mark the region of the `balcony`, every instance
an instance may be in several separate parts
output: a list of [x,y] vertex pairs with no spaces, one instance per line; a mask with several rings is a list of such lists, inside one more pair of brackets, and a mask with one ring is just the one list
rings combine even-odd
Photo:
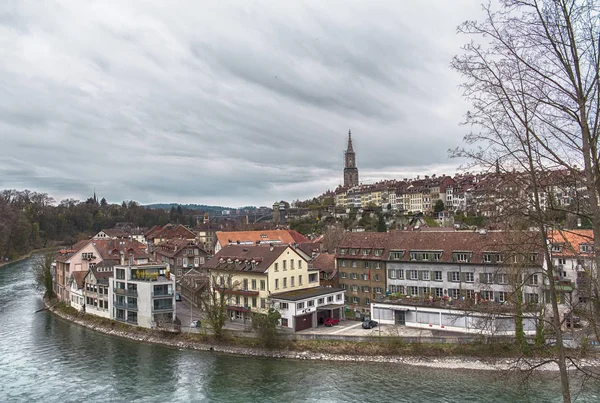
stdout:
[[114,307],[133,311],[137,311],[138,307],[137,304],[120,303],[115,301],[114,303]]
[[156,292],[152,292],[152,298],[165,297],[172,297],[174,294],[173,290],[165,292],[163,291]]
[[115,288],[114,290],[115,294],[122,295],[138,297],[138,293],[137,290]]
[[160,307],[153,306],[152,308],[152,312],[157,313],[171,312],[174,310],[174,306],[158,306]]
[[137,325],[138,323],[136,319],[126,319],[117,317],[116,320],[120,322],[125,323],[132,325]]

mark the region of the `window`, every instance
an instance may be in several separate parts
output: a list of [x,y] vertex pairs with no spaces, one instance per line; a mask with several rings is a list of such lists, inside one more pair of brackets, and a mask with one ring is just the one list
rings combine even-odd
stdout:
[[539,297],[537,293],[526,293],[525,296],[525,301],[528,303],[535,303],[535,304],[539,303]]
[[434,288],[434,295],[439,298],[443,297],[443,288]]
[[497,274],[497,283],[500,284],[508,284],[508,280],[507,275],[506,273],[501,273]]
[[561,252],[561,248],[560,244],[552,244],[551,250],[553,251],[551,252]]
[[538,285],[538,274],[531,274],[533,275],[529,276],[528,283],[530,285],[534,285],[534,286]]
[[475,291],[473,290],[466,290],[466,298],[473,299],[475,298]]
[[290,261],[290,269],[293,270],[295,269],[294,265],[294,261],[292,258]]
[[283,280],[283,288],[287,288],[287,277],[284,277]]
[[336,296],[336,300],[339,301],[343,299],[343,294],[339,293],[341,294],[337,294]]
[[416,270],[409,270],[409,276],[410,280],[418,280],[418,271]]
[[293,276],[291,277],[290,278],[290,286],[293,287],[295,286],[295,277]]
[[460,282],[460,272],[449,272],[449,280],[453,282]]
[[278,263],[277,262],[274,264],[274,268],[275,272],[279,271],[278,267]]
[[492,258],[491,254],[484,254],[483,257],[485,259],[483,259],[485,263],[490,263],[492,262]]
[[261,309],[265,309],[266,307],[266,302],[265,298],[261,298],[260,301],[260,305]]
[[265,289],[265,280],[260,280],[260,290],[264,291]]
[[360,303],[360,299],[357,297],[352,297],[352,303],[354,304],[358,304]]
[[382,288],[380,287],[374,287],[374,289],[373,289],[375,293],[380,294],[382,293]]
[[181,258],[177,258],[177,266],[182,266],[182,260]]
[[375,257],[376,256],[381,256],[383,251],[382,249],[374,249],[373,253]]
[[347,249],[345,248],[341,248],[340,251],[340,255],[346,255],[347,253]]
[[314,300],[311,300],[307,301],[307,306],[310,307],[314,307],[315,303],[315,301]]
[[430,272],[428,271],[421,271],[421,276],[422,280],[427,281],[431,280],[430,279]]
[[368,286],[363,286],[362,288],[362,292],[369,293],[370,291],[370,287]]
[[369,255],[370,251],[370,249],[362,249],[362,255],[365,256]]
[[329,296],[328,298],[327,296],[327,302],[333,302],[333,296]]
[[283,266],[282,266],[284,271],[287,270],[287,260],[283,260]]
[[481,299],[487,301],[492,301],[493,299],[493,291],[485,290],[484,290],[480,292]]
[[319,305],[323,305],[324,303],[324,298],[320,298],[319,297],[318,302]]
[[351,255],[357,255],[359,250],[358,248],[351,248]]
[[404,279],[404,270],[402,269],[398,269],[397,272],[397,278],[400,279]]
[[455,261],[462,262],[467,262],[468,260],[468,254],[466,253],[455,253]]
[[592,245],[586,244],[580,244],[580,252],[586,253],[588,252],[592,252],[593,248]]
[[442,271],[434,271],[434,281],[442,281]]
[[492,284],[493,282],[493,273],[482,273],[481,281],[486,284]]
[[299,303],[296,304],[296,309],[304,309],[304,302],[301,302]]
[[243,281],[243,290],[246,291],[248,290],[248,279],[244,278]]
[[409,286],[411,287],[408,287],[409,294],[412,296],[418,296],[418,287],[414,286]]
[[298,269],[302,269],[302,260],[298,260]]
[[358,292],[359,288],[359,286],[357,285],[351,285],[350,288],[350,290],[354,292]]
[[279,289],[279,279],[275,279],[275,289]]
[[368,262],[364,262],[364,267],[367,269],[371,268],[370,267],[370,263]]
[[345,272],[341,272],[340,275],[341,278],[346,279],[347,277],[347,273]]
[[497,298],[498,298],[498,302],[506,302],[507,300],[507,292],[503,291],[498,291],[500,292],[496,292]]
[[390,253],[390,260],[401,260],[404,254],[404,252],[400,251],[393,251],[391,252]]
[[460,290],[458,289],[449,289],[448,292],[450,297],[454,299],[458,299],[460,296]]
[[252,307],[256,308],[257,306],[257,299],[258,298],[254,297],[252,299]]
[[370,304],[370,299],[369,298],[365,298],[365,304],[368,305]]
[[465,282],[474,282],[474,273],[472,272],[466,272],[465,275]]
[[298,281],[299,285],[302,285],[302,275],[299,275],[298,277]]
[[345,267],[346,265],[346,261],[344,260],[340,260],[340,267]]
[[392,279],[396,279],[396,270],[394,269],[390,269],[388,273],[389,274],[389,278]]
[[281,302],[280,301],[279,306],[281,310],[285,310],[289,309],[288,303]]
[[352,261],[352,267],[355,268],[357,267],[357,261]]
[[256,280],[257,279],[253,279],[252,278],[251,283],[252,290],[256,290],[257,283]]
[[357,273],[350,273],[351,279],[355,279],[354,280],[358,279],[358,277]]
[[374,281],[380,282],[378,281],[380,281],[380,277],[377,273],[374,277]]
[[566,258],[558,258],[557,261],[557,265],[566,265]]

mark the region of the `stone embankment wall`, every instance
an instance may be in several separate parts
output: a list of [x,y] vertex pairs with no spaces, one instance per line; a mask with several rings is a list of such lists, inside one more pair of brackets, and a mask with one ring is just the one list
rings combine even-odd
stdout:
[[[202,351],[207,351],[235,355],[291,359],[339,361],[350,362],[370,362],[393,363],[430,367],[444,369],[499,370],[506,370],[515,369],[520,365],[515,359],[505,359],[493,360],[464,357],[442,357],[438,358],[413,356],[374,356],[319,353],[304,351],[272,350],[257,348],[241,347],[237,346],[186,340],[184,334],[177,335],[144,329],[140,330],[134,327],[126,330],[98,324],[81,317],[71,315],[47,305],[48,309],[54,314],[61,318],[90,329],[109,335],[136,341],[157,344],[170,347]],[[578,365],[600,367],[600,359],[579,360]],[[544,370],[557,371],[558,367],[553,363],[548,363],[537,369]],[[531,365],[533,360],[528,363]]]

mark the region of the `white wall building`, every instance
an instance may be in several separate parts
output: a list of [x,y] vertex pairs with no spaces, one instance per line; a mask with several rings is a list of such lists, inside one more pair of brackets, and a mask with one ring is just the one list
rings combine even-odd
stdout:
[[137,326],[172,331],[178,331],[179,326],[175,325],[174,321],[176,317],[175,286],[175,276],[170,274],[168,266],[163,264],[147,264],[143,265],[118,265],[114,267],[114,275],[109,281],[109,294],[111,318],[120,321]]

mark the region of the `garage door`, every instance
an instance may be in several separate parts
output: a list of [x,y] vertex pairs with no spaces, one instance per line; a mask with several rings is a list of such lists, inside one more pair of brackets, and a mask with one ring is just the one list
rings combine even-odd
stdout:
[[304,315],[295,317],[295,326],[294,331],[299,331],[311,328],[313,323],[313,317],[314,313]]

